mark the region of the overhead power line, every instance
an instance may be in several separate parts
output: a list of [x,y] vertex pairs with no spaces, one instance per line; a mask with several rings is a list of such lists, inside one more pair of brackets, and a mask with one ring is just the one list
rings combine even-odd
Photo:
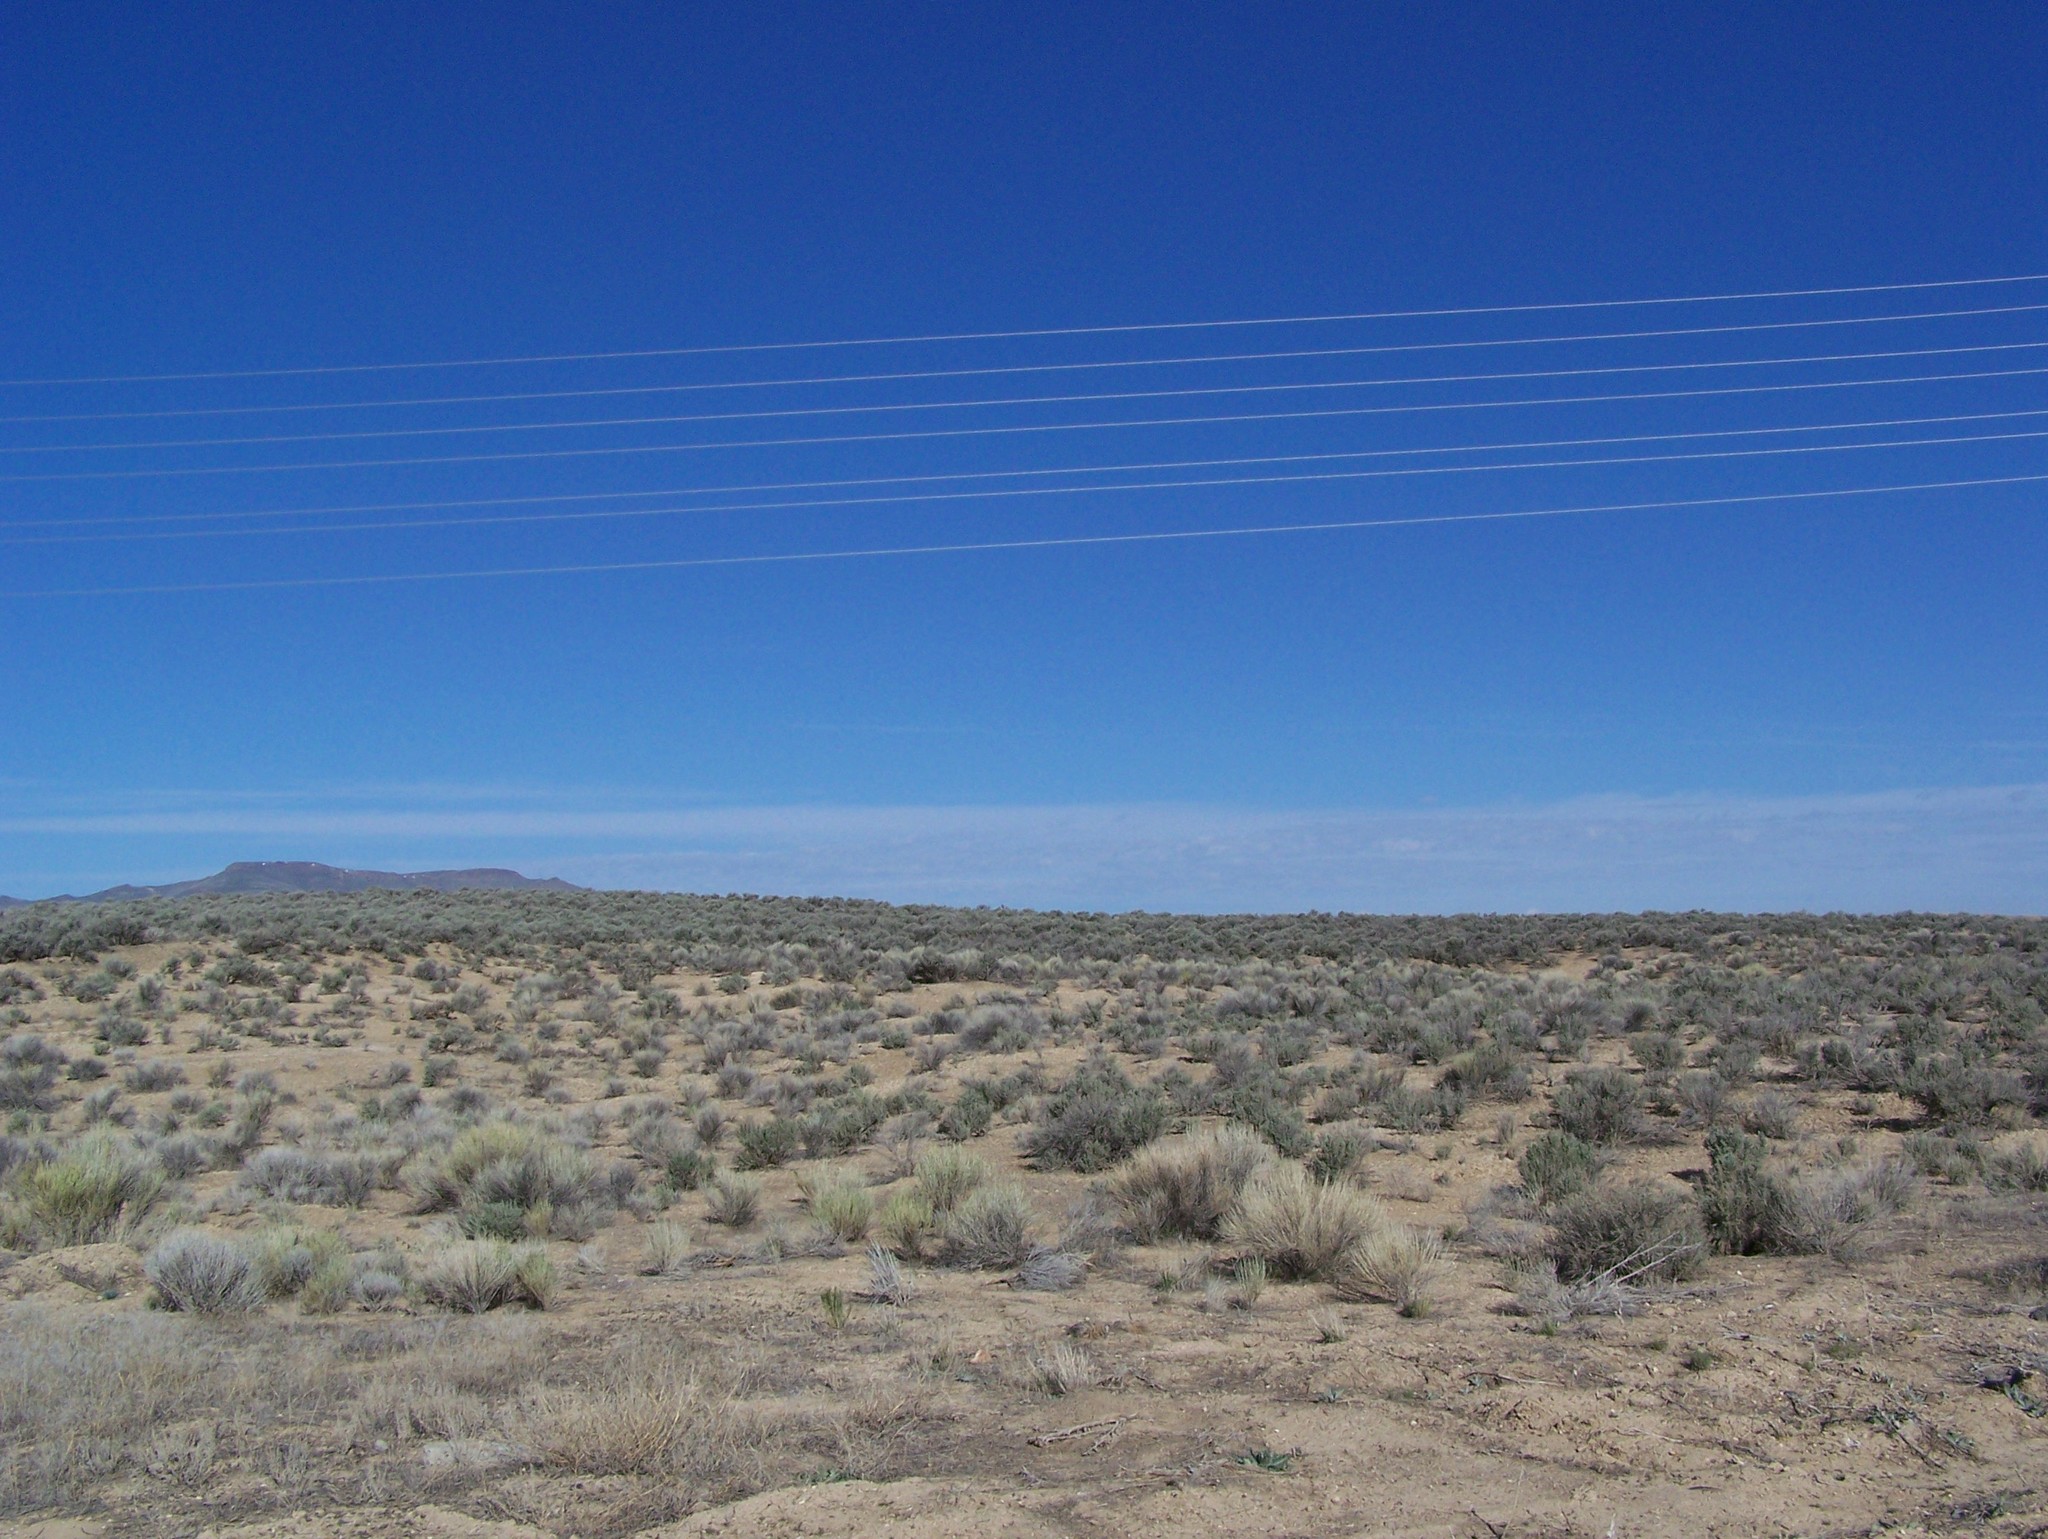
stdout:
[[722,495],[883,485],[1146,472],[1177,469],[1435,454],[1469,453],[1832,431],[1849,431],[2005,419],[2043,414],[2030,408],[2005,411],[1859,420],[1844,422],[1501,442],[1486,444],[1333,451],[1173,460],[1127,461],[1096,465],[939,472],[635,490],[347,504],[279,509],[246,509],[168,514],[124,514],[0,521],[0,529],[277,518],[643,498]]
[[1896,283],[1620,299],[1540,302],[1505,305],[1426,308],[1204,320],[937,333],[785,342],[749,343],[416,361],[142,374],[0,379],[0,388],[293,377],[736,354],[918,344],[1086,336],[1533,313],[1944,290],[2048,281],[2046,273]]
[[[396,531],[650,518],[679,514],[777,511],[1150,491],[1627,465],[1641,465],[2027,440],[2048,437],[2048,430],[1731,450],[1333,472],[923,492],[717,504],[692,503],[679,506],[461,516],[246,529],[203,529],[0,537],[0,544],[37,545]],[[1138,466],[1077,467],[1061,471],[983,472],[951,477],[870,478],[876,481],[921,481],[1033,476],[1129,473],[1136,470],[1182,470],[1268,464],[1338,461],[1776,435],[2048,416],[2048,407],[2015,411],[1802,426],[1732,429],[1463,446],[1367,450],[1161,462]],[[209,515],[176,515],[182,521],[205,519]],[[37,522],[38,527],[63,523],[63,519]],[[0,530],[27,526],[23,524],[0,524]]]
[[1586,505],[1539,509],[1109,534],[632,561],[470,569],[455,571],[322,576],[0,592],[0,600],[21,601],[78,598],[164,596],[208,592],[250,592],[549,576],[598,575],[923,556],[1112,546],[1524,520],[1638,511],[1660,511],[2040,483],[2048,480],[2047,473],[1849,488]]
[[[2048,303],[1841,318],[1618,332],[1178,356],[742,380],[701,381],[578,389],[352,401],[162,408],[145,410],[0,416],[0,424],[21,424],[174,419],[462,405],[498,404],[746,389],[788,388],[1232,363],[1287,361],[1467,349],[1670,338],[1947,319],[2048,310]],[[1827,355],[1818,357],[1636,366],[1641,369],[1738,366],[1774,362],[1787,363],[1938,355],[2045,345],[2038,343],[2006,343]],[[1492,378],[1517,376],[1469,375],[1448,378]]]
[[1921,384],[2043,375],[2048,366],[1832,381],[1811,381],[1682,390],[1332,408],[1282,412],[1213,414],[1206,416],[1006,425],[757,439],[697,441],[679,444],[632,445],[270,464],[21,473],[0,474],[0,484],[165,478],[498,463],[697,452],[971,438],[1090,431],[1331,419],[1383,415],[1725,397],[1817,390]]
[[[284,444],[635,427],[674,426],[702,423],[1036,406],[1085,405],[1122,401],[1202,398],[1236,394],[1262,394],[1376,388],[1399,384],[1472,382],[1674,371],[1688,369],[1760,366],[1757,360],[1607,366],[1478,375],[1273,382],[1032,396],[888,403],[869,403],[613,418],[381,428],[310,433],[116,442],[0,446],[0,453],[19,454],[126,452],[200,448],[249,447]],[[1909,356],[2048,348],[2048,340],[1916,351]],[[1762,360],[1766,363],[1806,360]]]

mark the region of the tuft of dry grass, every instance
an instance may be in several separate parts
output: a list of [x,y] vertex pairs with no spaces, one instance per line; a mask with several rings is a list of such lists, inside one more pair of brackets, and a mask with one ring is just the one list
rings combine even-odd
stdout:
[[682,1269],[690,1253],[690,1241],[687,1229],[674,1220],[660,1220],[647,1226],[645,1234],[646,1257],[641,1270],[644,1275],[657,1276],[672,1275]]
[[1295,1164],[1275,1164],[1252,1178],[1221,1228],[1223,1242],[1264,1260],[1276,1280],[1334,1279],[1368,1243],[1383,1235],[1390,1224],[1380,1204],[1371,1196],[1345,1183],[1318,1183]]
[[265,1297],[279,1299],[300,1295],[313,1279],[324,1271],[331,1274],[338,1265],[347,1276],[348,1250],[340,1236],[332,1231],[302,1230],[289,1225],[271,1227],[257,1234],[250,1256],[254,1276]]
[[971,1193],[986,1184],[991,1175],[990,1166],[980,1156],[956,1145],[941,1145],[926,1150],[915,1160],[914,1173],[917,1194],[936,1215],[948,1214]]
[[949,1265],[982,1269],[999,1269],[1019,1266],[1031,1255],[1033,1214],[1028,1196],[1021,1187],[1012,1185],[980,1186],[968,1194],[946,1218],[941,1238],[941,1258]]
[[586,1240],[596,1227],[595,1211],[611,1207],[616,1198],[599,1179],[591,1157],[532,1123],[496,1120],[477,1124],[458,1135],[444,1151],[423,1150],[404,1165],[399,1177],[423,1211],[457,1210],[466,1234],[508,1239],[520,1233]]
[[736,1173],[721,1173],[707,1187],[706,1217],[710,1222],[734,1228],[742,1228],[752,1223],[758,1214],[761,1186],[758,1178]]
[[544,1311],[554,1299],[559,1285],[556,1271],[543,1246],[535,1243],[512,1244],[501,1240],[472,1240],[455,1243],[419,1276],[418,1289],[425,1302],[476,1315],[517,1302]]
[[1791,1186],[1792,1223],[1783,1248],[1845,1258],[1859,1251],[1866,1241],[1870,1224],[1903,1211],[1915,1197],[1920,1182],[1910,1165],[1902,1159],[1885,1159],[1849,1168],[1800,1176]]
[[1560,1282],[1555,1264],[1543,1258],[1527,1265],[1509,1266],[1505,1283],[1515,1297],[1507,1311],[1557,1324],[1582,1316],[1629,1317],[1641,1311],[1648,1291],[1632,1282],[1622,1281],[1614,1271],[1605,1271],[1568,1282]]
[[864,1178],[857,1172],[835,1167],[826,1167],[820,1170],[803,1172],[798,1181],[811,1217],[820,1227],[848,1244],[864,1239],[874,1218],[875,1204]]
[[1235,1302],[1241,1307],[1248,1310],[1256,1306],[1266,1287],[1271,1270],[1263,1258],[1253,1255],[1240,1258],[1233,1269],[1233,1277],[1235,1284]]
[[1273,1149],[1261,1135],[1241,1123],[1231,1122],[1172,1137],[1142,1149],[1110,1176],[1105,1186],[1134,1238],[1141,1244],[1153,1244],[1164,1238],[1214,1239],[1251,1179],[1274,1160]]
[[922,1255],[935,1237],[935,1214],[930,1202],[916,1190],[905,1190],[892,1195],[883,1205],[873,1227],[879,1242],[899,1257],[910,1258]]
[[1415,1319],[1427,1313],[1433,1304],[1435,1287],[1446,1269],[1446,1248],[1440,1233],[1403,1224],[1390,1224],[1350,1255],[1332,1280],[1341,1296],[1376,1296],[1393,1304],[1402,1315]]
[[880,1243],[871,1243],[867,1251],[869,1277],[866,1297],[898,1307],[906,1305],[914,1298],[916,1289],[894,1253]]
[[1059,1341],[1030,1351],[1028,1361],[1036,1386],[1049,1395],[1061,1397],[1094,1387],[1100,1380],[1100,1374],[1092,1360],[1082,1348],[1068,1341]]
[[641,1375],[625,1383],[545,1387],[529,1394],[521,1408],[522,1440],[543,1464],[583,1476],[642,1475],[707,1483],[706,1476],[731,1476],[734,1465],[745,1461],[754,1425],[728,1392],[707,1385],[686,1369],[674,1379],[661,1380]]
[[[233,1436],[230,1428],[327,1419],[358,1381],[338,1369],[328,1340],[279,1329],[258,1313],[231,1329],[176,1313],[151,1311],[79,1319],[72,1313],[22,1304],[0,1317],[0,1515],[11,1516],[90,1501],[106,1481],[154,1476],[183,1482],[203,1478],[210,1464],[202,1428],[221,1428],[213,1455],[225,1459],[225,1446],[250,1451],[249,1439]],[[232,1408],[234,1421],[222,1423],[223,1408]]]
[[2033,1192],[2048,1191],[2048,1138],[2021,1136],[1992,1151],[1984,1166],[1985,1185],[1993,1190]]
[[1087,1257],[1073,1252],[1035,1245],[1019,1267],[1014,1280],[1014,1286],[1031,1291],[1066,1291],[1078,1286],[1085,1280],[1088,1269]]
[[517,1443],[543,1468],[583,1478],[638,1478],[662,1493],[672,1515],[788,1482],[794,1472],[821,1468],[845,1476],[876,1478],[897,1470],[922,1411],[914,1398],[859,1393],[830,1411],[756,1405],[747,1373],[704,1359],[671,1341],[637,1339],[622,1343],[602,1361],[589,1365],[573,1382],[531,1389],[521,1397],[509,1427]]

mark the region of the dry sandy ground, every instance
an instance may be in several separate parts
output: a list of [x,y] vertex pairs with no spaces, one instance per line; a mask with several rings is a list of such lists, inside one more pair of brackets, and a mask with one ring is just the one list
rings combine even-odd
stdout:
[[[918,1295],[901,1309],[863,1301],[837,1331],[820,1316],[821,1290],[865,1286],[861,1255],[701,1267],[684,1276],[642,1276],[643,1225],[624,1215],[586,1246],[556,1245],[567,1285],[548,1314],[453,1320],[484,1348],[526,1331],[543,1354],[584,1354],[655,1335],[711,1357],[743,1352],[781,1404],[876,1406],[868,1448],[880,1481],[792,1467],[780,1488],[639,1530],[647,1535],[838,1539],[1131,1539],[1135,1536],[1520,1536],[2048,1534],[2048,1418],[1986,1383],[2021,1367],[2048,1401],[2048,1325],[2028,1313],[2042,1301],[1986,1282],[1996,1266],[2048,1257],[2048,1200],[1934,1185],[1853,1258],[1720,1258],[1699,1281],[1627,1318],[1583,1318],[1553,1327],[1513,1313],[1499,1265],[1464,1243],[1428,1316],[1405,1320],[1381,1303],[1334,1303],[1317,1285],[1270,1285],[1249,1309],[1154,1285],[1182,1252],[1132,1248],[1070,1293],[1025,1293],[985,1274],[917,1269]],[[144,1478],[109,1483],[94,1514],[21,1521],[0,1532],[59,1539],[165,1533],[240,1539],[524,1539],[622,1531],[612,1483],[526,1467],[515,1451],[375,1450],[385,1459],[453,1461],[370,1501],[350,1470],[374,1456],[335,1435],[285,1510],[256,1474],[190,1488]],[[1485,1108],[1455,1133],[1371,1156],[1369,1178],[1403,1220],[1461,1231],[1470,1209],[1513,1175]],[[18,1258],[0,1272],[0,1328],[70,1331],[113,1312],[143,1309],[146,1291],[132,1250],[106,1245]],[[275,1071],[308,1121],[343,1088],[370,1085],[395,1055],[418,1055],[382,976],[362,1039],[338,1050],[249,1044],[235,1067]],[[430,1231],[392,1192],[360,1212],[300,1209],[304,1222],[345,1228],[354,1244],[423,1244]],[[1810,1103],[1806,1137],[1897,1140],[1899,1107]],[[1017,1128],[999,1123],[976,1147],[1023,1179],[1053,1216],[1086,1182],[1023,1170],[1014,1151]],[[1029,1364],[1057,1342],[1080,1347],[1099,1382],[1069,1395],[1046,1393]],[[1703,1164],[1697,1133],[1647,1145],[1630,1156],[1644,1170],[1675,1171]],[[516,1102],[519,1072],[475,1054],[462,1078]],[[393,1319],[355,1312],[292,1326],[339,1339]],[[903,1079],[906,1053],[863,1047],[880,1089]],[[791,1171],[768,1175],[768,1216],[795,1215]],[[594,1076],[563,1060],[577,1104],[600,1104]],[[977,1055],[948,1072],[997,1073],[1010,1059]],[[229,1231],[258,1221],[228,1203],[213,1222]],[[194,1202],[221,1198],[228,1176],[195,1182]],[[1060,1072],[1071,1053],[1016,1054]],[[690,1193],[676,1214],[706,1236]],[[920,1010],[961,990],[918,990]]]

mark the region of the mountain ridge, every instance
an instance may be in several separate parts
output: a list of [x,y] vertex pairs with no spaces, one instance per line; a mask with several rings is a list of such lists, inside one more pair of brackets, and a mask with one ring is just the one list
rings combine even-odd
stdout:
[[531,878],[506,868],[470,868],[407,873],[337,867],[313,861],[245,861],[232,863],[210,876],[160,885],[122,884],[85,895],[65,894],[35,901],[0,896],[0,910],[26,906],[32,902],[115,902],[152,898],[279,893],[351,893],[375,890],[454,892],[469,889],[564,892],[585,890],[558,878]]

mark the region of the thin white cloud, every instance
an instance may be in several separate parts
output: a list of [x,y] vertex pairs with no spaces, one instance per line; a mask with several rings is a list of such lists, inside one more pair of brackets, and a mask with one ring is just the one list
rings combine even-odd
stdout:
[[1168,804],[997,807],[665,806],[648,796],[477,793],[385,794],[381,806],[360,795],[138,798],[125,807],[49,806],[0,818],[0,869],[50,869],[53,849],[80,841],[127,854],[121,875],[141,880],[173,859],[291,858],[386,866],[508,865],[600,886],[872,896],[897,900],[1095,908],[1432,911],[1560,909],[1965,909],[2036,913],[2048,908],[2048,785],[1807,797],[1599,797],[1549,805],[1459,809],[1278,811]]

